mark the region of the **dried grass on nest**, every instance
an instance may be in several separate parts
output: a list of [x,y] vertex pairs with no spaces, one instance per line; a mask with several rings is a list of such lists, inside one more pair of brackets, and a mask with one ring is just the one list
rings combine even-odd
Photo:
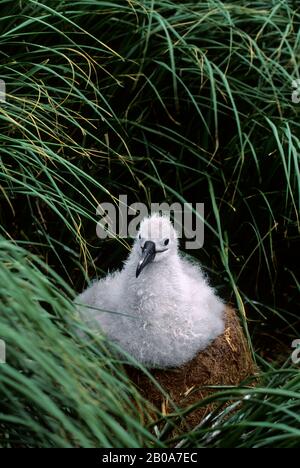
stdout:
[[[208,396],[213,390],[202,387],[220,385],[238,385],[248,377],[255,375],[257,371],[248,344],[236,313],[232,308],[226,307],[226,321],[224,334],[216,339],[207,349],[201,352],[191,361],[185,365],[175,369],[162,370],[152,369],[150,373],[169,396],[167,400],[151,380],[139,369],[127,366],[128,375],[137,386],[144,397],[151,403],[166,414],[172,412],[171,400],[180,408],[185,408]],[[186,422],[192,427],[196,426],[213,408],[213,404],[197,409],[188,415]]]

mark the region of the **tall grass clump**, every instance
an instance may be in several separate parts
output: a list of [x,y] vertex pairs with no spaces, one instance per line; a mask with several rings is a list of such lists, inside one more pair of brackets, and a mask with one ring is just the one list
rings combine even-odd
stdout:
[[[300,11],[296,1],[196,1],[146,0],[132,1],[0,0],[0,78],[6,83],[6,98],[0,102],[0,253],[1,297],[0,338],[7,344],[7,363],[0,366],[0,446],[192,446],[225,447],[299,446],[299,367],[290,360],[292,341],[299,337],[299,286],[296,257],[299,246],[299,203],[300,199],[299,142],[300,105],[292,97],[292,81],[300,79]],[[115,267],[126,257],[130,244],[125,238],[100,242],[96,235],[97,206],[104,201],[117,202],[119,194],[126,194],[129,202],[205,202],[205,248],[192,254],[200,260],[221,295],[236,306],[262,371],[258,387],[216,388],[213,397],[198,403],[205,406],[213,398],[220,407],[196,428],[174,438],[168,428],[176,423],[177,412],[167,417],[147,410],[145,403],[127,379],[120,361],[108,353],[104,338],[92,337],[85,343],[74,330],[78,326],[71,301],[90,279]]]

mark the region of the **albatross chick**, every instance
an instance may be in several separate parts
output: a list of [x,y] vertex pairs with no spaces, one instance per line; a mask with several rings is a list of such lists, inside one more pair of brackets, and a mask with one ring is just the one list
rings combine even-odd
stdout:
[[82,318],[90,328],[102,331],[105,335],[142,364],[150,368],[166,368],[182,366],[193,359],[199,351],[204,350],[220,335],[224,333],[224,316],[225,306],[208,283],[200,268],[182,256],[179,251],[177,233],[168,218],[155,214],[143,220],[131,251],[122,269],[94,283],[77,298],[78,309]]

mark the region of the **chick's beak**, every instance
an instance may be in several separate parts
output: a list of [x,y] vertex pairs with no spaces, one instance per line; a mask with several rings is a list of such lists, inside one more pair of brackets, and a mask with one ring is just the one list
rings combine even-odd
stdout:
[[145,266],[154,260],[156,252],[155,245],[155,243],[151,241],[146,241],[143,248],[142,253],[142,257],[138,264],[136,271],[136,278],[140,275],[141,271],[145,268]]

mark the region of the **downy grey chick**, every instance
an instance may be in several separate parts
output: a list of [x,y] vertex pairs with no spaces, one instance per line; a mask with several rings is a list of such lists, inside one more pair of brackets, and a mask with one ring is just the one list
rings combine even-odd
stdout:
[[178,240],[176,232],[168,218],[156,214],[143,220],[131,252],[122,269],[94,283],[76,299],[81,318],[92,329],[101,331],[110,339],[141,363],[150,368],[159,367],[164,368],[180,366],[188,362],[200,351],[204,349],[218,336],[224,332],[224,304],[217,296],[213,288],[209,286],[200,268],[183,257],[178,250]]

